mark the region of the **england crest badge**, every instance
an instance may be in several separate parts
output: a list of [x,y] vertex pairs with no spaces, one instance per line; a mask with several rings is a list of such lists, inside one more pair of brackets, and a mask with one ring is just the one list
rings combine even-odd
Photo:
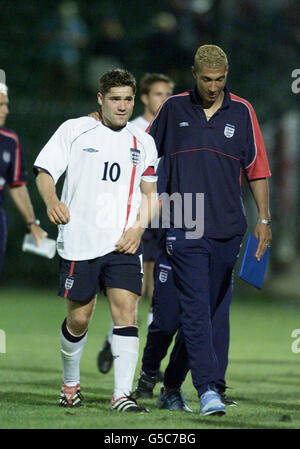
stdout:
[[161,283],[165,283],[167,280],[168,275],[168,271],[164,270],[160,270],[159,277],[159,279]]
[[168,278],[168,274],[172,269],[171,267],[166,265],[161,264],[159,265],[160,269],[159,276],[159,280],[161,283],[165,283],[166,282]]
[[65,284],[65,288],[66,290],[70,290],[73,286],[74,282],[74,279],[70,277],[66,278]]
[[224,129],[224,134],[226,138],[230,138],[233,137],[235,130],[235,126],[230,124],[226,124],[225,128]]
[[139,149],[130,148],[131,160],[132,164],[134,165],[138,165],[140,162],[140,157],[141,153]]

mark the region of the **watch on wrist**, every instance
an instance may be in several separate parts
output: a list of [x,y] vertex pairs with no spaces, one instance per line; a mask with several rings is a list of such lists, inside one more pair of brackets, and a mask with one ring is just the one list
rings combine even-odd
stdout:
[[265,225],[271,226],[271,219],[268,219],[258,218],[257,222],[258,221],[260,223],[267,224]]
[[27,227],[29,227],[34,224],[38,226],[40,225],[40,220],[36,219],[35,220],[27,223]]

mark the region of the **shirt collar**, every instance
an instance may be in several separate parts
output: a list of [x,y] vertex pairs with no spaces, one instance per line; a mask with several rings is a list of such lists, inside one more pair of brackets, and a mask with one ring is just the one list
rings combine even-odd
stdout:
[[127,126],[128,122],[125,122],[127,123],[123,126],[117,129],[113,129],[113,128],[105,124],[104,123],[102,120],[98,123],[100,123],[105,127],[109,129],[114,132],[119,132],[121,131]]
[[[227,87],[225,86],[223,90],[224,92],[224,97],[223,102],[220,108],[220,109],[224,109],[230,106],[231,99],[230,98],[230,93]],[[190,94],[192,102],[202,107],[199,95],[197,88],[197,86],[195,86],[193,90],[190,91]]]

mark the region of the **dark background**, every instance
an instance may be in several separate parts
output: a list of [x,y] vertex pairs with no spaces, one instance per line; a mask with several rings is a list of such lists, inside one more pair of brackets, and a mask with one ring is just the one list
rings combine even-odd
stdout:
[[[1,1],[0,16],[0,68],[5,70],[9,89],[10,113],[5,126],[17,132],[26,156],[29,175],[28,187],[37,216],[51,238],[56,238],[56,227],[48,221],[43,204],[37,192],[31,167],[38,153],[62,121],[87,114],[96,109],[97,82],[102,73],[112,68],[123,67],[132,72],[138,80],[145,71],[166,73],[176,81],[175,94],[194,86],[190,69],[195,51],[202,44],[213,43],[221,46],[228,56],[230,67],[228,86],[232,92],[250,101],[255,109],[263,132],[272,172],[270,183],[273,226],[273,240],[268,279],[291,273],[299,260],[299,150],[300,134],[299,95],[292,91],[292,71],[300,67],[300,10],[298,1],[278,0],[267,1],[251,0],[222,0],[98,1],[61,2],[60,1]],[[5,265],[1,275],[1,286],[21,286],[42,285],[56,288],[58,258],[49,260],[22,252],[21,247],[26,228],[7,194],[5,205],[9,215],[9,238]],[[256,218],[255,208],[246,193],[246,203],[249,217],[250,229]],[[142,107],[137,97],[134,117],[142,112]]]

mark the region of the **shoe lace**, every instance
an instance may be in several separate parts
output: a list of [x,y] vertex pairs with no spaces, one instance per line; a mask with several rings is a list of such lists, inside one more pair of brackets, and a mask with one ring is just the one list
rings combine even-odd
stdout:
[[[83,400],[83,396],[80,390],[80,389],[79,385],[75,390],[75,387],[69,387],[65,386],[63,389],[63,393],[64,397],[63,396],[63,401],[70,404],[74,402],[74,399],[75,401],[77,397],[81,400]],[[74,390],[76,391],[72,391],[72,389]]]

